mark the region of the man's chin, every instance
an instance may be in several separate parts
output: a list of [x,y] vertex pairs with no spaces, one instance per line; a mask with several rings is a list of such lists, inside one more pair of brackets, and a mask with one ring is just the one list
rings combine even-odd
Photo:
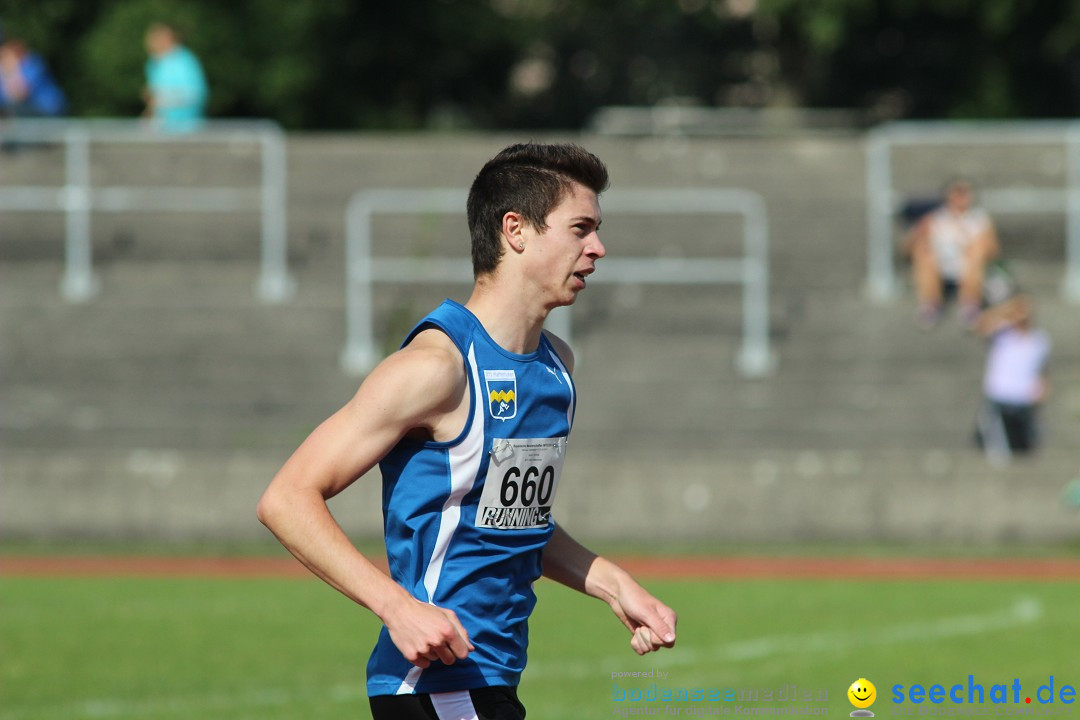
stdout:
[[556,300],[546,305],[546,308],[548,312],[560,307],[567,307],[573,305],[577,298],[576,292],[573,296]]

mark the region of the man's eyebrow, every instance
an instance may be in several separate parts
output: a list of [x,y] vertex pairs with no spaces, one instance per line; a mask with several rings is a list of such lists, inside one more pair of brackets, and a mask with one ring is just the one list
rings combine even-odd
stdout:
[[582,221],[586,221],[598,227],[602,224],[602,220],[590,215],[584,215],[573,218],[571,222],[576,224]]

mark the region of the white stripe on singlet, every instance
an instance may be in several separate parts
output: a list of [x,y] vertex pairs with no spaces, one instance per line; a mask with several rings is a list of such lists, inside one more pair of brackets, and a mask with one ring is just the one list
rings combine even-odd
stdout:
[[570,400],[567,411],[568,428],[572,428],[574,416],[575,402],[575,390],[573,381],[568,371],[558,355],[554,350],[549,341],[549,354],[558,367],[566,381],[570,395]]
[[[424,584],[428,594],[428,603],[432,602],[438,584],[449,543],[460,522],[462,500],[475,483],[484,447],[484,424],[483,413],[486,405],[483,401],[474,347],[470,346],[467,358],[467,363],[472,380],[473,398],[473,412],[468,433],[461,443],[449,449],[450,479],[451,492],[444,503],[435,546],[424,575]],[[413,694],[423,670],[414,666],[409,671],[395,694]]]

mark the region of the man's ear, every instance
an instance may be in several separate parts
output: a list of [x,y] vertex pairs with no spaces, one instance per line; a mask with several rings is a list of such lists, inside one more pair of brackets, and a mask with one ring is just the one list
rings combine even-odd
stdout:
[[519,253],[524,250],[525,238],[525,231],[529,223],[522,214],[514,211],[509,211],[502,217],[501,234],[502,242],[506,244],[505,250],[508,252],[514,252]]

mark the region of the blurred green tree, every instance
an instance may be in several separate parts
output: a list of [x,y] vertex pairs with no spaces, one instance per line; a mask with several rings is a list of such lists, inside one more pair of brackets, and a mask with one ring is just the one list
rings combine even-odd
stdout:
[[797,102],[811,106],[866,108],[873,117],[958,118],[1065,117],[1080,111],[1080,4],[1059,2],[1037,3],[1020,0],[824,0],[815,3],[796,0],[760,0],[758,15],[777,23],[783,75],[797,91]]
[[0,0],[0,19],[6,34],[21,37],[46,58],[68,93],[75,115],[133,116],[141,110],[145,27],[155,19],[175,24],[204,63],[211,84],[211,115],[272,117],[291,128],[577,128],[602,105],[676,102],[725,107],[794,105],[861,109],[873,117],[1064,117],[1080,111],[1080,4],[1018,0],[465,0],[415,0],[399,3],[364,0],[231,0]]

